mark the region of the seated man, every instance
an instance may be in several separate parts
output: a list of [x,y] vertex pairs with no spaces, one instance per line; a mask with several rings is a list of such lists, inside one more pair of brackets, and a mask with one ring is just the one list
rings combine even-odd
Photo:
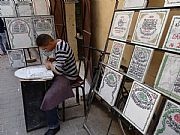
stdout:
[[44,64],[45,64],[46,68],[53,71],[55,75],[51,86],[46,93],[41,106],[41,109],[46,112],[47,119],[49,128],[45,135],[54,135],[60,130],[60,126],[57,113],[57,105],[66,99],[74,96],[70,83],[70,81],[76,80],[78,76],[78,74],[74,55],[72,50],[68,44],[68,43],[60,39],[54,39],[50,36],[46,34],[42,34],[37,37],[36,42],[38,47],[44,51],[49,52],[55,49],[55,64],[52,64],[52,59],[47,59]]

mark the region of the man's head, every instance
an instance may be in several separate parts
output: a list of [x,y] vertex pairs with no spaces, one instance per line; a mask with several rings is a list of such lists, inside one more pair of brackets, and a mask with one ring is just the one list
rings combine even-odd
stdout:
[[48,52],[53,50],[55,48],[56,44],[55,40],[49,35],[47,34],[41,34],[37,37],[36,42],[37,46],[41,48],[43,50]]

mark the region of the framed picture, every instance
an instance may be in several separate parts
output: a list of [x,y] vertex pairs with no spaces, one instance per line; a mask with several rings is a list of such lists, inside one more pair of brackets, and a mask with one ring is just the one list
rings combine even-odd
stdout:
[[154,88],[158,91],[175,100],[180,101],[180,68],[180,56],[175,54],[171,54],[166,52],[164,55],[162,62],[157,75],[156,78]]
[[116,100],[120,87],[123,77],[123,75],[107,67],[106,66],[104,73],[101,83],[98,93],[98,95],[100,95],[109,105],[114,106]]
[[133,125],[143,134],[146,134],[147,131],[151,121],[157,105],[159,101],[160,97],[160,94],[143,85],[135,81],[134,81],[125,106],[123,112],[123,116]]
[[163,49],[170,50],[176,52],[180,52],[180,32],[179,34],[180,28],[180,16],[173,16],[168,32],[166,36],[166,38],[164,42]]
[[8,33],[11,49],[26,48],[36,47],[34,35],[33,28],[32,20],[31,17],[20,17],[16,18],[5,18],[5,20],[7,28],[7,35]]
[[165,0],[164,7],[178,6],[180,6],[180,1],[178,0]]
[[170,10],[168,9],[158,9],[156,10],[143,10],[139,12],[139,14],[135,28],[132,39],[132,42],[137,44],[141,44],[146,46],[155,47],[153,48],[158,48],[158,47],[165,24],[167,20],[168,15]]
[[26,63],[23,49],[19,49],[17,50],[7,50],[8,58],[9,58],[10,66],[13,68],[19,68],[27,66],[26,65]]
[[47,34],[53,37],[54,39],[55,37],[55,32],[54,21],[54,17],[52,16],[37,16],[32,18],[35,32],[36,37],[41,34]]
[[147,0],[125,0],[124,3],[123,9],[134,9],[145,8],[147,4]]
[[15,4],[13,0],[0,0],[0,17],[16,17],[17,15],[16,16]]
[[126,41],[126,39],[127,39],[130,26],[134,12],[135,11],[124,11],[122,12],[119,11],[115,12],[112,25],[111,28],[110,34],[109,37],[110,38],[119,40]]
[[180,105],[177,104],[169,100],[167,100],[167,101],[164,108],[162,113],[158,124],[155,131],[154,135],[179,135],[180,133],[179,125],[180,121],[179,119],[180,117]]
[[143,81],[144,83],[144,79],[147,71],[149,67],[149,63],[150,64],[153,52],[153,49],[148,48],[139,46],[135,46],[133,54],[128,68],[127,75],[128,76],[133,79],[142,83]]
[[35,15],[50,15],[50,9],[49,11],[50,5],[49,0],[32,0],[33,4],[34,12]]
[[31,16],[35,15],[33,14],[33,10],[32,1],[30,0],[25,0],[21,1],[19,0],[15,0],[16,8],[18,17],[19,16]]
[[116,70],[119,70],[121,61],[122,60],[123,52],[125,47],[125,43],[115,41],[114,40],[113,45],[111,49],[111,51],[108,62],[108,65]]

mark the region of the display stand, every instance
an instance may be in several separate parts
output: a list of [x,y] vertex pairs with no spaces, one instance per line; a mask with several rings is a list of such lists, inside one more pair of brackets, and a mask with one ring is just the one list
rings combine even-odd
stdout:
[[[91,105],[93,102],[93,98],[98,98],[100,103],[106,103],[106,105],[107,109],[111,111],[111,112],[115,118],[119,118],[120,120],[125,119],[125,122],[122,121],[122,123],[129,126],[129,129],[131,129],[138,134],[154,134],[158,132],[162,132],[170,134],[177,135],[179,134],[179,130],[171,126],[167,126],[167,128],[172,128],[166,131],[165,126],[165,125],[158,124],[161,125],[156,131],[152,129],[156,128],[161,113],[163,115],[162,111],[165,112],[168,104],[171,104],[171,106],[175,106],[177,109],[180,102],[177,89],[179,86],[175,85],[177,90],[172,91],[169,95],[164,92],[155,88],[154,84],[149,83],[147,79],[138,80],[134,77],[130,76],[129,73],[130,67],[125,67],[125,71],[122,65],[121,66],[120,70],[117,71],[122,74],[124,76],[116,102],[114,106],[109,104],[106,100],[106,98],[100,96],[99,92],[100,86],[100,81],[101,81],[103,77],[104,67],[109,67],[106,61],[106,57],[105,53],[103,53],[102,53],[97,69],[98,69],[93,80],[93,81],[88,97],[88,106],[89,112],[91,109]],[[126,114],[125,106],[127,110],[128,103],[132,98],[127,94],[131,94],[131,96],[134,91],[131,87],[131,92],[129,93],[130,89],[126,89],[126,85],[125,85],[129,80],[132,86],[134,86],[135,85],[131,83],[135,80],[138,81],[140,85],[149,90],[147,90],[148,92],[152,91],[158,97],[157,101],[155,103],[157,104],[153,107],[156,108],[153,112],[154,113],[147,113],[148,119],[147,117],[147,121],[145,125],[142,125],[146,128],[141,128],[142,124],[145,120],[138,124],[139,121],[132,120],[137,116],[130,118],[131,114],[127,113]],[[122,40],[115,38],[110,37],[111,34],[112,36],[111,30],[109,30],[107,41],[105,45],[104,50],[103,52],[108,52],[108,49],[109,41],[112,40],[123,43],[128,44],[128,46],[135,48],[137,46],[143,47],[143,48],[147,49],[151,49],[155,51],[155,53],[151,55],[153,55],[162,54],[160,53],[170,56],[166,53],[168,53],[176,55],[177,59],[175,60],[179,60],[180,51],[174,51],[169,49],[165,49],[161,46],[159,47],[155,47],[153,45],[149,45],[141,43],[133,42],[128,39],[126,40]],[[120,10],[116,10],[114,11],[114,16],[115,14],[117,12],[132,11],[138,12],[145,11],[149,12],[150,11],[168,11],[169,9],[171,14],[172,10],[177,10],[179,9],[178,5],[173,7],[162,7],[152,8],[134,9]],[[84,126],[85,128],[89,134],[93,134],[87,125],[88,115],[87,116],[84,122]],[[160,34],[159,40],[159,41],[156,42],[156,46],[162,45],[165,35],[161,36]],[[139,106],[147,107],[148,104],[146,102],[144,105],[139,102],[137,106],[138,106],[136,110],[140,108]],[[178,126],[178,120],[171,119],[171,122],[175,122],[173,123]],[[175,113],[171,115],[174,115],[179,116],[180,109]],[[175,84],[180,84],[179,79],[175,82]],[[112,119],[109,124],[109,128],[111,127]],[[111,27],[112,29],[113,24],[113,20],[112,18]],[[152,67],[152,65],[149,65],[149,71]],[[148,123],[149,119],[152,119],[151,123]],[[172,95],[174,91],[176,92],[176,95]],[[160,31],[162,35],[163,29],[163,28]],[[156,81],[158,75],[156,73]],[[162,110],[163,106],[165,109],[164,111]],[[177,13],[172,14],[177,16]],[[165,102],[167,102],[165,107],[164,107]],[[109,129],[108,128],[107,134],[109,133]],[[155,60],[153,56],[152,61]],[[180,64],[178,68],[178,72],[179,70]],[[161,97],[160,99],[160,94],[158,93],[161,93]],[[169,102],[173,100],[173,103]],[[162,126],[164,127],[162,130],[161,128]],[[148,40],[147,42],[151,43]],[[157,69],[154,70],[158,70],[159,66]],[[146,71],[143,73],[146,74]],[[142,117],[144,118],[143,115],[142,113]],[[124,123],[129,123],[130,124],[126,124]],[[147,72],[148,76],[149,72]],[[151,129],[149,128],[151,125]],[[161,38],[162,41],[160,41]],[[166,18],[167,20],[167,15]]]

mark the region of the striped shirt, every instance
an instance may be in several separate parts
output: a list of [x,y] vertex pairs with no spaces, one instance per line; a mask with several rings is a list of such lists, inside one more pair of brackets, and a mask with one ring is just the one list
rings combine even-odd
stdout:
[[71,80],[75,80],[76,79],[78,75],[75,59],[74,54],[72,50],[68,44],[68,43],[62,40],[59,40],[56,45],[55,54],[56,61],[55,70],[60,74],[64,74],[67,78]]

